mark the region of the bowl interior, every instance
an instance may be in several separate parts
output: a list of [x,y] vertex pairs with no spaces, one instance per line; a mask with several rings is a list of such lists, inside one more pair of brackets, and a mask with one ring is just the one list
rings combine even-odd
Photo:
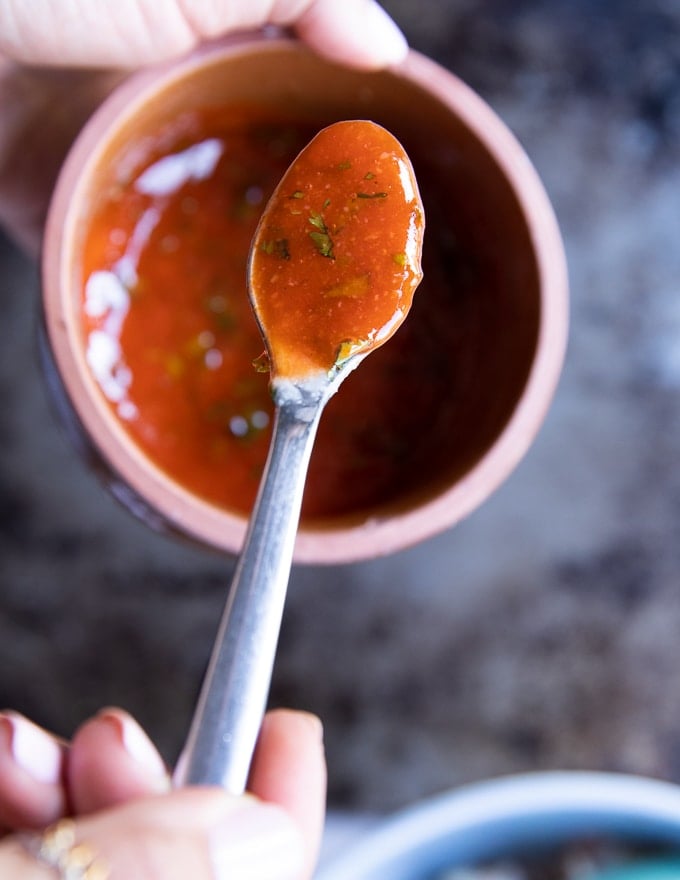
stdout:
[[[349,504],[342,485],[361,485],[361,471],[330,469],[346,419],[338,403],[331,401],[322,421],[308,479],[328,485],[323,505],[304,510],[296,558],[308,561],[334,561],[384,552],[412,542],[454,523],[500,482],[519,454],[490,470],[487,483],[473,498],[451,499],[442,522],[436,516],[401,538],[387,528],[385,547],[380,546],[380,528],[442,497],[483,462],[510,424],[528,385],[545,319],[545,290],[526,201],[511,176],[511,159],[520,151],[488,109],[454,78],[415,55],[405,70],[368,73],[337,67],[286,41],[210,51],[162,74],[138,78],[106,105],[71,160],[72,192],[60,218],[59,299],[58,315],[48,304],[48,323],[65,322],[69,337],[64,346],[57,343],[57,360],[66,380],[81,386],[83,400],[73,395],[80,417],[105,457],[133,488],[180,528],[233,551],[239,546],[245,526],[242,512],[221,510],[192,496],[136,450],[86,375],[78,315],[82,293],[82,249],[90,220],[104,194],[141,165],[157,132],[194,107],[251,105],[279,119],[282,114],[319,128],[342,118],[370,118],[390,129],[403,143],[413,161],[426,211],[425,276],[407,323],[387,346],[370,357],[340,391],[358,400],[357,411],[367,414],[351,429],[373,444],[385,428],[399,461],[399,479],[372,471],[371,491],[355,494]],[[359,531],[370,522],[371,539],[350,549],[334,542],[339,533]],[[545,408],[551,387],[537,405]],[[530,436],[523,436],[518,445],[528,445]],[[320,538],[326,549],[313,549]]]

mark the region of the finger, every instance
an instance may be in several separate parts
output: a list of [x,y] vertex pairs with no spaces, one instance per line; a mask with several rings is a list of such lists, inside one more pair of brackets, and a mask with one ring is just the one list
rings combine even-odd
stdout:
[[39,827],[54,821],[63,815],[66,806],[62,777],[64,747],[56,739],[20,714],[13,712],[5,712],[0,715],[0,825],[6,829],[22,827]]
[[[216,788],[188,788],[168,795],[135,801],[75,822],[77,842],[85,845],[110,869],[109,880],[228,880],[299,880],[303,851],[299,830],[285,811],[275,805],[265,804],[250,796],[235,798]],[[10,838],[0,845],[0,877],[42,880],[51,874],[23,849],[16,839]]]
[[306,872],[301,875],[308,878],[317,859],[324,821],[326,790],[326,771],[321,722],[314,715],[286,710],[275,710],[265,717],[254,757],[249,780],[249,790],[263,800],[281,805],[298,824],[307,846]]
[[105,710],[82,726],[76,733],[72,741],[67,764],[67,783],[72,807],[76,815],[106,808],[143,796],[170,791],[170,781],[161,757],[139,724],[128,714],[120,709],[113,708]]
[[345,0],[341,4],[334,0],[314,0],[300,17],[295,26],[300,37],[319,53],[341,63],[364,69],[376,69],[399,63],[404,60],[408,50],[408,44],[403,34],[381,6],[373,0]]
[[170,0],[161,4],[148,0],[119,0],[115,3],[84,3],[74,0],[5,0],[0,6],[0,53],[24,62],[60,65],[64,64],[130,67],[171,58],[189,50],[201,40],[267,24],[297,25],[301,36],[320,52],[343,62],[364,67],[379,67],[398,62],[406,53],[406,41],[396,25],[374,0],[260,0],[238,3],[233,0],[217,0],[207,3],[196,0]]

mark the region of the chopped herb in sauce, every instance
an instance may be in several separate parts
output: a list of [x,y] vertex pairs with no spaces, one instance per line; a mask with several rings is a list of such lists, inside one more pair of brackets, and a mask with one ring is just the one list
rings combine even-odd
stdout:
[[320,254],[325,257],[333,259],[333,243],[324,220],[321,214],[313,211],[309,218],[309,223],[316,228],[316,231],[309,232],[309,236]]
[[370,285],[370,276],[366,273],[341,282],[333,286],[322,291],[324,297],[334,298],[335,297],[342,297],[357,298],[363,296],[368,292]]
[[270,370],[270,360],[266,350],[257,357],[253,359],[252,364],[256,372],[261,373],[268,373]]
[[369,193],[361,192],[357,192],[357,198],[364,199],[381,199],[387,197],[388,193],[384,192]]
[[314,226],[319,230],[323,232],[327,232],[326,225],[321,214],[313,211],[309,218],[310,224]]
[[271,256],[275,256],[281,259],[288,260],[290,259],[290,253],[288,241],[285,237],[280,239],[277,239],[264,241],[261,245],[261,250],[265,253]]
[[333,249],[333,243],[330,235],[326,232],[319,232],[313,231],[308,234],[321,256],[332,259],[334,258]]

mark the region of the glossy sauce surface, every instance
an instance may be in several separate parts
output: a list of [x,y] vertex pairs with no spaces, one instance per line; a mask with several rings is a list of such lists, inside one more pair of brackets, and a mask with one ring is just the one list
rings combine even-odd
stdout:
[[385,342],[403,321],[410,308],[414,292],[422,276],[420,264],[424,223],[424,215],[412,166],[402,146],[386,129],[367,120],[337,122],[319,132],[294,161],[270,200],[255,235],[250,262],[251,298],[266,340],[273,376],[292,379],[329,371],[355,353],[367,353]]

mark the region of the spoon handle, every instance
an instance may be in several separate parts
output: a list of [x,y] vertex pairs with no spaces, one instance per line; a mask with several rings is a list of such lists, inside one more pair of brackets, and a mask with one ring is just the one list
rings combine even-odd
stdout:
[[184,750],[179,762],[175,780],[178,785],[217,784],[236,794],[244,792],[254,749],[266,706],[290,571],[307,469],[318,424],[325,401],[317,400],[305,406],[294,400],[283,399],[276,408],[270,451],[202,689]]

